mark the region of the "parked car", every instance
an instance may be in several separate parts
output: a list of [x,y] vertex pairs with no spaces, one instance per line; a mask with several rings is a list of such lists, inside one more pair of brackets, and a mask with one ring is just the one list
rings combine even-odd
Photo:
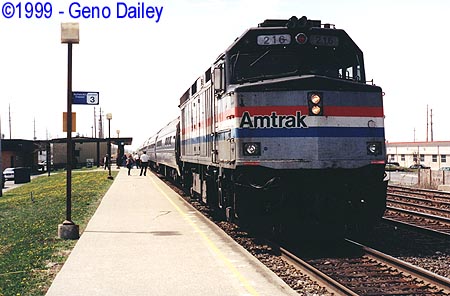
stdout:
[[14,180],[14,168],[6,168],[3,172],[3,178],[6,180]]
[[430,167],[428,166],[426,166],[422,164],[415,164],[413,165],[412,165],[408,168],[413,169],[430,169]]
[[401,166],[400,166],[398,162],[389,162],[387,163],[386,163],[385,167],[385,171],[405,171],[405,168]]
[[440,170],[443,171],[450,171],[450,167],[441,167]]

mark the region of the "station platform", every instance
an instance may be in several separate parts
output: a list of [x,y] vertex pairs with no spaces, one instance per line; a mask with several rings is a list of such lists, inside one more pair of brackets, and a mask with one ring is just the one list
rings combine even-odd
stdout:
[[100,205],[46,294],[47,296],[112,295],[221,295],[299,295],[271,271],[223,232],[220,228],[200,214],[176,193],[150,172],[145,176],[139,176],[138,170],[134,169],[131,176],[127,176],[127,169],[122,169],[103,198]]

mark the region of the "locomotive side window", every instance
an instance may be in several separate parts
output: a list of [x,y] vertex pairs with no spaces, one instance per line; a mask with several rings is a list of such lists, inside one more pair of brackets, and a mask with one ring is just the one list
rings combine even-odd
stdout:
[[211,80],[211,68],[207,68],[209,69],[205,72],[205,83],[206,83]]
[[197,81],[192,85],[191,90],[191,95],[194,95],[197,91]]

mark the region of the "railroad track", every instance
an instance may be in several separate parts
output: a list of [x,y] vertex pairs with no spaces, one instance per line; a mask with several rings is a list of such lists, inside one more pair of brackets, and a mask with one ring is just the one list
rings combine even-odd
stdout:
[[329,258],[311,259],[303,260],[286,250],[281,248],[283,258],[315,278],[329,290],[339,295],[450,295],[450,279],[438,275],[413,265],[359,244],[348,240],[351,248],[356,248],[352,253],[358,255]]
[[384,216],[384,219],[392,222],[399,223],[412,227],[420,228],[426,231],[430,231],[439,235],[449,237],[450,235],[450,194],[445,192],[396,186],[389,186],[387,197],[387,210]]
[[396,194],[388,194],[388,203],[395,205],[401,208],[401,207],[412,208],[416,209],[421,212],[435,214],[433,215],[444,217],[450,217],[450,203],[448,203],[449,207],[444,209],[442,206],[443,203],[430,200],[426,200],[426,199],[400,195]]
[[418,203],[430,203],[434,207],[440,207],[446,209],[450,209],[450,192],[419,188],[407,187],[392,185],[388,185],[388,196],[394,196],[398,195],[403,198],[407,196]]
[[410,207],[422,212],[444,217],[450,218],[450,193],[439,191],[406,187],[394,186],[389,186],[388,189],[387,198],[388,202],[396,205],[399,207],[406,208]]

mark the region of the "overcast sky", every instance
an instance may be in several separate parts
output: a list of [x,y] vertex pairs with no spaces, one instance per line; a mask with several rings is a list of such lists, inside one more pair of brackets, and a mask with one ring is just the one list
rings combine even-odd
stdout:
[[[317,0],[313,1],[293,0],[182,0],[110,1],[94,0],[79,2],[81,6],[107,7],[111,12],[110,18],[94,19],[76,19],[68,15],[70,4],[76,1],[50,0],[53,15],[48,19],[27,19],[23,2],[21,19],[17,17],[19,2],[12,2],[17,8],[11,20],[0,14],[0,111],[2,132],[8,140],[11,126],[12,138],[27,139],[41,139],[65,137],[62,128],[62,113],[67,109],[67,44],[61,44],[60,24],[67,21],[80,23],[80,43],[73,46],[73,91],[100,91],[100,104],[95,107],[97,114],[112,113],[111,134],[117,136],[116,131],[120,129],[120,136],[133,137],[133,147],[137,147],[150,136],[178,115],[179,98],[201,73],[208,68],[219,54],[247,29],[269,18],[288,18],[294,15],[322,20],[346,31],[364,52],[367,79],[382,87],[384,92],[386,139],[391,142],[415,140],[423,142],[426,138],[427,105],[432,109],[434,140],[450,140],[450,101],[448,73],[450,69],[450,42],[447,23],[450,1],[440,0],[397,0],[355,1]],[[158,22],[157,17],[136,19],[117,17],[117,2],[123,2],[128,7],[146,4],[161,9]],[[77,113],[77,134],[91,137],[94,123],[94,106],[73,105],[73,111]],[[9,121],[9,105],[11,112],[11,125]]]

